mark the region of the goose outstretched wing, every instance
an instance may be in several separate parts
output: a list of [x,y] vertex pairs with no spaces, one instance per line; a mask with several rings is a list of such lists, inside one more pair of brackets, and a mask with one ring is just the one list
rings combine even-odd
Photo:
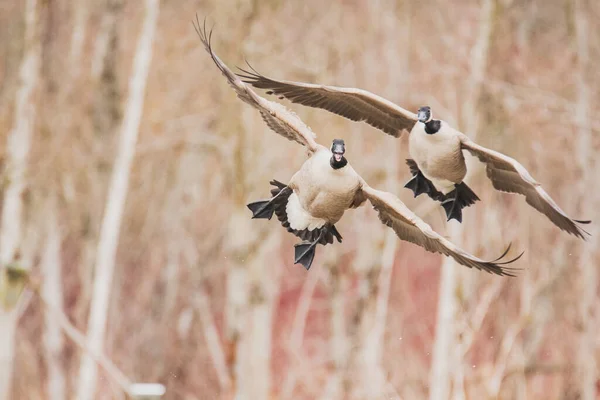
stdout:
[[569,217],[530,174],[524,166],[511,157],[479,145],[464,135],[461,135],[462,148],[468,151],[486,165],[486,173],[496,190],[524,195],[528,204],[543,214],[562,230],[581,238],[585,239],[584,235],[589,234],[578,225],[583,224],[590,224],[590,220],[575,220]]
[[500,257],[492,261],[485,261],[470,254],[460,248],[434,231],[431,227],[410,210],[404,203],[393,194],[372,188],[364,183],[361,192],[372,205],[377,212],[382,223],[393,229],[400,239],[416,244],[433,253],[440,253],[453,258],[458,263],[468,267],[503,276],[514,276],[515,269],[502,266],[518,260],[523,253],[508,261],[498,262],[509,252],[510,244]]
[[409,132],[417,121],[417,115],[408,111],[384,98],[365,90],[354,88],[348,88],[272,79],[265,76],[250,67],[251,71],[242,69],[242,73],[237,74],[245,82],[257,88],[266,89],[268,94],[274,94],[296,103],[311,107],[324,109],[354,121],[363,121],[395,137],[399,137],[405,129]]
[[257,95],[248,84],[245,83],[232,72],[219,58],[212,49],[211,44],[212,31],[206,31],[206,22],[201,26],[197,17],[194,26],[202,43],[214,62],[225,77],[240,99],[258,110],[266,124],[274,131],[280,135],[290,140],[295,141],[307,147],[310,153],[317,151],[320,146],[315,140],[316,136],[312,130],[305,124],[292,112],[280,104],[265,99]]

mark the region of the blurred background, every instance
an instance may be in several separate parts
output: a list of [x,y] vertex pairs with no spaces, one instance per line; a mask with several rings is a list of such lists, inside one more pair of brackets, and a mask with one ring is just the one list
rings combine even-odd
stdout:
[[[0,137],[2,189],[0,316],[0,399],[88,399],[137,398],[133,383],[159,383],[165,385],[164,399],[599,399],[598,228],[599,191],[598,184],[600,49],[600,2],[589,0],[396,0],[279,1],[275,0],[138,1],[3,0],[0,6]],[[256,111],[238,100],[202,47],[191,23],[196,13],[214,25],[213,50],[231,67],[248,61],[263,74],[275,78],[365,88],[413,111],[425,104],[481,144],[519,159],[571,217],[594,220],[586,243],[561,231],[519,197],[494,191],[480,163],[474,161],[467,181],[483,201],[464,211],[464,223],[445,222],[443,208],[422,196],[416,199],[402,186],[409,179],[407,139],[397,140],[365,124],[351,122],[327,112],[286,103],[317,133],[319,142],[327,146],[334,137],[346,139],[348,160],[372,186],[393,192],[432,227],[478,257],[494,258],[512,241],[511,256],[525,249],[517,278],[502,278],[466,268],[396,238],[369,206],[348,213],[338,225],[345,242],[320,248],[310,272],[293,263],[293,238],[274,221],[252,221],[246,203],[269,196],[269,179],[288,180],[306,158],[303,148],[270,132]]]

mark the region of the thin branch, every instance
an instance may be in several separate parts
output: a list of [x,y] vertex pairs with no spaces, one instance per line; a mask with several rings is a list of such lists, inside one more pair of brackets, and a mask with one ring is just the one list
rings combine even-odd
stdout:
[[[301,361],[301,357],[305,327],[308,314],[310,310],[314,291],[318,282],[322,279],[322,269],[318,268],[309,274],[302,287],[292,326],[288,348],[289,355],[298,361]],[[290,399],[295,388],[298,378],[297,367],[289,371],[286,379],[282,386],[281,395],[282,399]]]
[[222,390],[229,390],[232,385],[232,381],[228,372],[223,347],[220,340],[208,301],[208,297],[201,285],[197,288],[193,302],[204,327],[204,335],[212,363],[216,373]]
[[[534,364],[520,365],[522,366],[517,365],[507,368],[503,378],[503,381],[517,375],[527,375],[525,376],[546,374],[567,373],[574,368],[572,365],[562,364],[538,364],[532,363]],[[478,371],[469,381],[469,383],[474,384],[489,380],[489,372],[493,365],[487,364],[480,367]]]
[[30,286],[31,290],[37,295],[47,312],[54,316],[66,335],[68,337],[83,350],[99,365],[105,370],[107,374],[126,394],[131,395],[130,389],[132,382],[117,366],[100,351],[96,351],[88,346],[86,336],[82,333],[71,323],[66,315],[62,311],[51,304],[45,297],[40,290],[39,283],[32,283]]
[[480,298],[479,302],[469,321],[467,329],[460,344],[462,353],[462,356],[466,355],[473,343],[476,335],[479,331],[493,301],[498,297],[503,286],[506,281],[504,280],[494,280],[486,289]]

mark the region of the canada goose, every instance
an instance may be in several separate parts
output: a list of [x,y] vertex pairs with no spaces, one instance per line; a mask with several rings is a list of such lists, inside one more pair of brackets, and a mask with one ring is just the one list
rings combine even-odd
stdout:
[[415,197],[426,192],[431,198],[442,203],[448,219],[455,219],[462,223],[462,210],[480,199],[463,181],[466,174],[466,165],[462,150],[467,150],[485,164],[487,175],[496,190],[524,195],[528,204],[545,215],[560,229],[585,240],[584,234],[589,234],[578,224],[590,224],[590,220],[573,220],[562,210],[522,165],[514,159],[503,154],[478,145],[462,133],[454,129],[445,121],[434,119],[429,106],[420,107],[416,115],[383,98],[365,90],[270,79],[262,75],[251,67],[252,71],[240,69],[243,73],[239,74],[243,81],[261,89],[268,89],[267,94],[273,94],[299,104],[324,109],[354,121],[363,121],[395,137],[400,137],[403,131],[409,131],[409,152],[412,158],[407,163],[413,176],[405,186],[413,191]]
[[280,104],[266,100],[255,93],[250,86],[244,83],[216,56],[211,47],[211,32],[207,34],[206,25],[202,30],[197,18],[195,28],[206,50],[241,100],[257,109],[268,126],[278,134],[307,148],[308,158],[287,184],[272,180],[271,199],[251,203],[247,205],[255,218],[271,219],[274,214],[288,231],[304,240],[295,246],[295,263],[300,263],[308,270],[313,262],[316,244],[332,244],[334,237],[341,243],[342,238],[335,226],[346,210],[357,207],[369,200],[383,223],[394,230],[400,239],[416,244],[431,252],[440,253],[453,258],[460,264],[499,275],[513,276],[514,269],[502,266],[519,259],[523,253],[512,260],[499,262],[507,253],[508,249],[498,258],[492,261],[484,261],[466,252],[432,230],[430,226],[415,215],[394,195],[371,188],[355,171],[345,157],[345,142],[339,139],[334,140],[330,149],[315,142],[316,135],[293,113]]

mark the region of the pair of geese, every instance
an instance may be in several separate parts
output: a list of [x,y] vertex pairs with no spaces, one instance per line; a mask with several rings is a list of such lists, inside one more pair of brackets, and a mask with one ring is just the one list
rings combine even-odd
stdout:
[[393,229],[400,239],[416,244],[431,252],[444,254],[462,265],[499,275],[514,276],[515,269],[504,266],[521,258],[522,254],[508,261],[500,261],[508,252],[510,245],[498,259],[485,261],[468,253],[440,235],[410,210],[394,195],[370,187],[345,159],[345,142],[335,138],[330,148],[317,144],[314,133],[298,116],[280,104],[256,95],[251,86],[265,90],[269,93],[306,106],[324,109],[355,121],[363,121],[395,137],[400,137],[404,131],[409,131],[409,152],[412,159],[406,160],[413,176],[405,186],[413,191],[415,197],[424,193],[442,204],[448,218],[462,221],[461,209],[475,203],[479,198],[464,182],[466,166],[462,150],[468,151],[486,165],[487,175],[496,190],[524,195],[528,204],[545,215],[560,229],[583,239],[586,233],[580,226],[591,221],[574,220],[567,216],[519,162],[505,155],[478,145],[443,121],[434,119],[430,106],[422,107],[414,114],[381,97],[364,90],[269,79],[255,71],[242,70],[240,74],[233,73],[212,50],[211,41],[212,31],[207,33],[205,20],[203,28],[196,17],[195,28],[206,50],[241,100],[258,110],[267,126],[280,135],[307,147],[308,158],[287,184],[272,180],[271,199],[247,204],[254,218],[270,219],[275,215],[286,230],[303,240],[295,246],[295,263],[300,263],[308,270],[313,262],[316,246],[343,240],[335,226],[346,210],[358,207],[368,200],[377,212],[382,223]]

